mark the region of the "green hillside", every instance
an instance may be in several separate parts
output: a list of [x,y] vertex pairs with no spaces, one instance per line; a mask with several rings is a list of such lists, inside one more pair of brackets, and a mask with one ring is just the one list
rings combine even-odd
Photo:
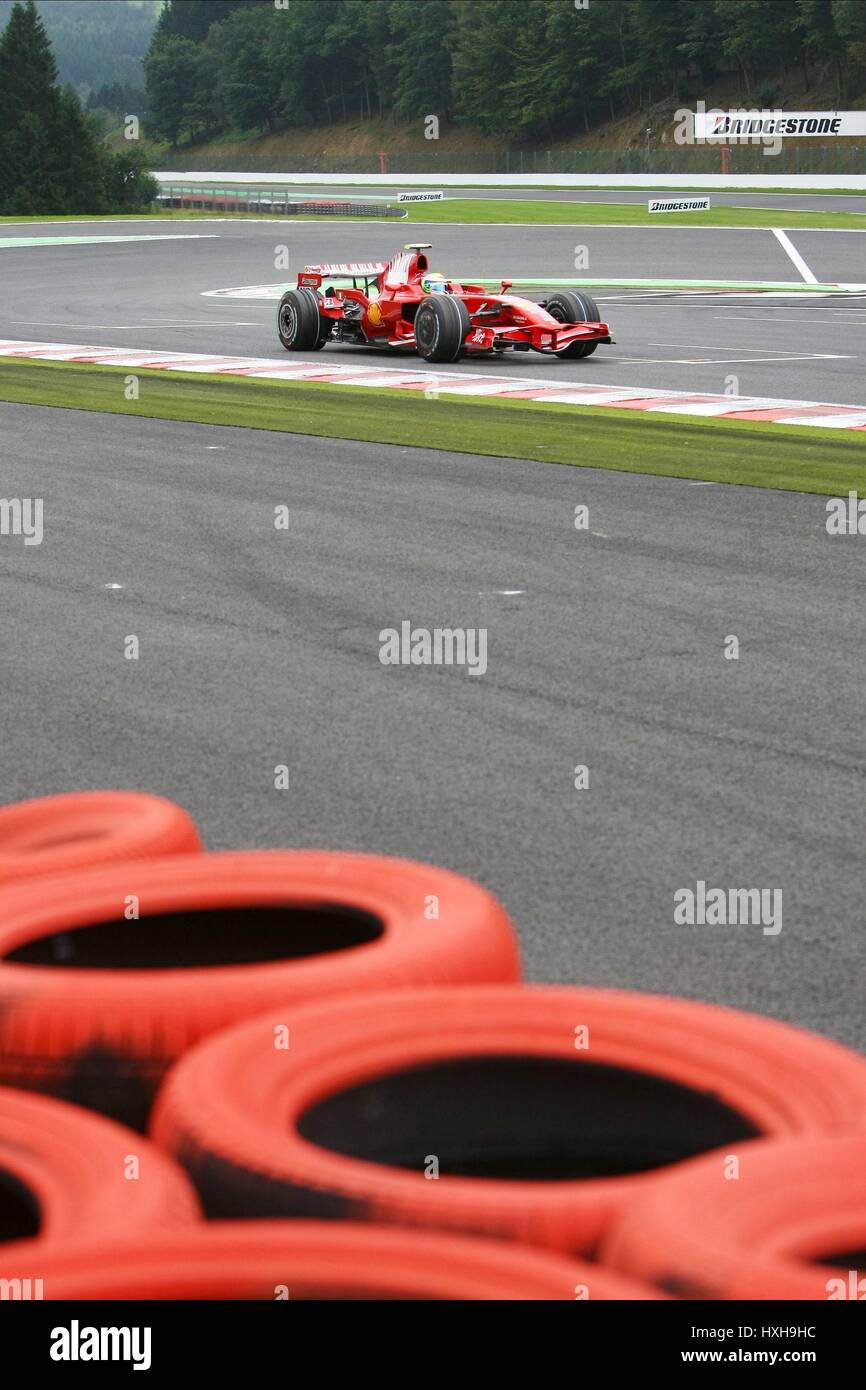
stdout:
[[[37,6],[53,49],[60,82],[73,85],[84,94],[105,84],[120,82],[142,87],[144,78],[143,65],[162,4],[162,0],[37,0]],[[13,0],[0,0],[0,31],[7,25],[12,10]]]
[[635,126],[638,139],[656,137],[656,113],[663,132],[674,111],[722,91],[739,105],[774,107],[796,90],[799,100],[834,105],[862,100],[866,85],[866,3],[862,0],[593,0],[582,10],[570,0],[292,0],[284,9],[267,0],[169,0],[159,19],[145,64],[150,135],[176,148],[262,136],[289,141],[313,129],[356,128],[409,133],[415,145],[435,153],[452,131],[470,131],[473,143],[552,148],[565,139],[589,144],[600,127]]

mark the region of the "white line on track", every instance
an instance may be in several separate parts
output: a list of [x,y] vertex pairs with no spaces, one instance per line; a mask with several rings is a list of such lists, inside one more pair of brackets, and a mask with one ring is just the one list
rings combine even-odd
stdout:
[[[725,320],[739,320],[749,322],[764,321],[774,323],[797,323],[802,325],[807,322],[810,328],[813,324],[828,324],[836,327],[840,327],[840,320],[835,318],[815,319],[810,316],[806,321],[802,317],[796,318],[756,315],[733,315],[714,315],[714,319]],[[866,327],[866,317],[862,310],[852,311],[834,311],[837,312],[854,312],[860,315],[862,323],[858,325],[855,320],[854,324],[849,320],[841,320],[841,323],[848,327]]]
[[[681,365],[717,365],[745,363],[770,363],[774,362],[791,363],[821,359],[842,359],[856,356],[856,354],[840,354],[816,353],[814,354],[793,355],[787,354],[783,356],[765,355],[758,357],[746,357],[726,358],[708,357],[696,359],[655,359],[639,357],[630,357],[605,359],[619,365],[648,364]],[[732,349],[736,351],[747,351],[750,349]]]
[[162,318],[143,318],[142,325],[153,325],[162,327],[209,326],[241,326],[247,321],[230,321],[215,317],[195,320],[183,320],[178,317],[168,317]]
[[[859,304],[866,299],[866,295],[859,293],[861,286],[840,285],[838,290],[821,291],[703,291],[668,289],[645,294],[614,296],[605,294],[600,289],[596,297],[599,303],[621,302],[628,307],[652,307],[661,311],[669,310],[703,312],[722,303],[734,301],[751,300],[764,302],[779,299],[791,301],[780,305],[779,309],[796,307],[803,303],[805,308],[813,309],[815,299],[830,301],[829,307],[835,309],[836,302],[842,298]],[[715,303],[693,303],[688,301],[697,299],[715,301]],[[844,312],[863,312],[855,309],[848,309]]]
[[96,329],[104,331],[123,331],[154,332],[160,330],[179,330],[189,326],[202,327],[232,327],[241,326],[256,327],[260,332],[262,327],[260,323],[244,321],[228,321],[216,319],[214,320],[192,321],[188,323],[153,323],[143,322],[127,325],[111,325],[62,322],[9,320],[8,322],[23,326],[48,326],[62,328],[72,326],[77,329]]
[[102,233],[89,236],[61,236],[0,238],[0,250],[25,249],[40,249],[46,247],[87,247],[147,242],[208,239],[219,239],[220,234],[212,233],[182,233],[161,234],[123,235]]
[[[716,352],[720,350],[742,352],[755,351],[754,346],[739,348],[734,345],[724,344],[709,345],[701,344],[687,344],[656,341],[649,341],[646,346],[657,346],[692,349],[711,352]],[[805,356],[810,357],[831,356],[835,354],[812,353],[806,354],[789,350],[782,350],[774,347],[768,350],[798,358]]]
[[772,228],[773,233],[787,255],[801,275],[804,281],[811,284],[818,284],[818,280],[788,237],[784,230],[777,228]]

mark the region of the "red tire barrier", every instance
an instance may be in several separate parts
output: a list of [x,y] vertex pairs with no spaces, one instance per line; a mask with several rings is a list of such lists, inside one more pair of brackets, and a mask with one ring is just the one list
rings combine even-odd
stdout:
[[110,1120],[59,1101],[0,1087],[0,1273],[7,1241],[34,1243],[49,1248],[53,1243],[84,1239],[109,1241],[199,1221],[201,1214],[195,1192],[185,1173],[169,1157],[145,1139]]
[[723,1300],[866,1300],[866,1133],[839,1136],[801,1137],[795,1140],[754,1141],[692,1161],[651,1188],[622,1215],[603,1242],[604,1261],[684,1298]]
[[366,1225],[308,1222],[212,1222],[155,1238],[120,1243],[111,1238],[66,1252],[61,1247],[37,1252],[21,1245],[0,1251],[0,1277],[32,1280],[34,1267],[40,1269],[45,1300],[195,1300],[280,1299],[611,1300],[661,1299],[666,1296],[598,1266],[576,1263],[557,1255],[498,1242]]
[[185,810],[166,799],[146,793],[123,790],[77,792],[29,800],[0,808],[0,885],[34,875],[68,872],[94,864],[194,852],[202,848],[196,828]]
[[172,857],[53,877],[50,896],[37,879],[0,893],[0,1082],[47,1091],[143,1127],[154,1090],[166,1067],[188,1046],[219,1028],[272,1007],[373,987],[519,979],[516,939],[505,910],[481,886],[439,868],[393,859],[338,853],[261,851]]
[[[481,1232],[575,1252],[592,1250],[613,1217],[669,1164],[758,1135],[806,1134],[866,1115],[866,1060],[827,1040],[750,1014],[668,998],[605,990],[501,986],[374,995],[274,1013],[233,1028],[192,1051],[169,1075],[154,1106],[151,1133],[187,1167],[211,1216],[306,1216],[422,1225]],[[274,1029],[290,1025],[290,1051],[274,1050]]]

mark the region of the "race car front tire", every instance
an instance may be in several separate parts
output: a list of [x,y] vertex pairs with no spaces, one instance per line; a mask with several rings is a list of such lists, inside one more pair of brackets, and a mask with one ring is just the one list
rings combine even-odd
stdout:
[[456,362],[462,354],[466,336],[471,326],[470,316],[462,300],[449,295],[437,295],[422,302],[417,311],[414,322],[415,343],[419,355],[429,362]]
[[318,298],[313,290],[303,287],[285,292],[280,302],[277,323],[280,341],[286,350],[313,351],[321,349],[330,335],[331,323],[322,318],[319,309]]
[[[558,291],[548,298],[544,306],[549,314],[560,322],[570,324],[584,322],[600,322],[599,308],[593,298],[583,291],[566,290]],[[577,341],[554,353],[558,358],[565,359],[583,358],[593,354],[598,346],[598,342],[583,342]]]

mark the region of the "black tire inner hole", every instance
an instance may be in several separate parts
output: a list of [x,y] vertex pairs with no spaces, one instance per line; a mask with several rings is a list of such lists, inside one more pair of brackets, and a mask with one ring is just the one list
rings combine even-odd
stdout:
[[12,963],[86,969],[161,969],[198,968],[296,960],[348,950],[377,940],[384,932],[383,922],[370,914],[339,904],[234,907],[145,915],[137,920],[113,919],[48,935],[25,943],[8,952],[5,959]]
[[543,1181],[618,1176],[650,1170],[761,1134],[752,1123],[715,1097],[657,1076],[604,1064],[553,1058],[478,1056],[408,1069],[347,1089],[310,1108],[301,1118],[298,1129],[306,1140],[346,1156],[423,1173],[435,1157],[440,1175]]

